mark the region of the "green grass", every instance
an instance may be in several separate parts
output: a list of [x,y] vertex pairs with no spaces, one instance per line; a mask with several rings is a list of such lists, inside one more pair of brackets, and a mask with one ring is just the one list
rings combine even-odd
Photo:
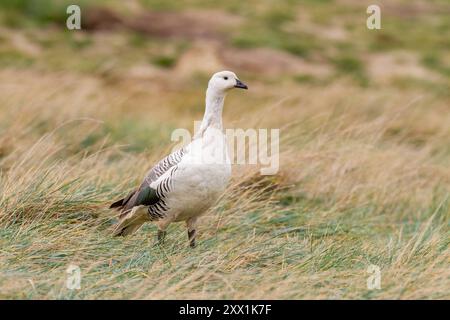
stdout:
[[333,62],[335,65],[337,72],[344,75],[350,75],[362,86],[367,86],[369,81],[367,75],[365,71],[364,64],[358,59],[352,56],[343,56],[336,58]]
[[[256,297],[270,295],[273,290],[266,278],[270,276],[271,282],[280,284],[289,279],[293,280],[284,294],[277,293],[277,298],[327,297],[331,298],[333,290],[339,290],[342,298],[372,298],[383,297],[391,284],[402,279],[392,279],[388,272],[383,280],[384,291],[371,291],[364,289],[365,273],[368,264],[376,264],[383,270],[390,270],[399,259],[408,259],[402,266],[418,268],[430,259],[442,260],[438,257],[445,253],[449,241],[437,243],[442,248],[431,255],[430,250],[435,251],[434,238],[443,232],[439,222],[424,227],[429,216],[425,215],[417,221],[404,224],[402,234],[377,226],[378,222],[369,218],[375,210],[353,209],[344,216],[320,224],[308,223],[301,206],[293,211],[280,211],[269,219],[261,212],[250,212],[239,216],[239,224],[228,218],[227,225],[214,232],[207,226],[197,248],[193,250],[187,247],[185,230],[179,226],[169,227],[169,234],[165,246],[157,246],[154,237],[156,230],[154,226],[148,225],[136,235],[128,239],[112,238],[107,229],[109,222],[87,220],[81,223],[79,216],[52,219],[45,224],[38,224],[32,228],[25,226],[11,227],[1,233],[3,251],[7,253],[26,251],[22,254],[8,255],[4,262],[8,271],[2,276],[4,282],[11,277],[19,278],[19,287],[23,276],[33,280],[33,289],[25,287],[11,296],[7,286],[3,297],[30,298],[43,297],[55,299],[128,298],[153,298],[194,297],[230,298],[249,295]],[[79,265],[82,271],[82,290],[69,290],[64,287],[65,270],[69,264]],[[354,275],[347,275],[354,282],[344,287],[339,287],[339,279],[351,267]],[[305,284],[303,277],[324,274],[329,275]],[[435,214],[433,221],[443,220],[445,211],[449,209],[448,202],[440,210],[441,216]],[[429,292],[425,298],[445,298],[444,292]],[[252,295],[248,290],[255,282],[260,284],[260,292]],[[308,210],[314,210],[316,215],[326,212],[327,208],[307,206]],[[426,232],[423,238],[415,238],[420,231]],[[401,255],[402,250],[408,248],[407,258]],[[363,226],[359,225],[364,220],[371,221]],[[445,266],[437,262],[437,270]],[[311,296],[312,289],[318,296]],[[418,266],[416,259],[422,260]],[[203,293],[196,293],[200,288]]]
[[172,56],[158,56],[154,58],[152,62],[156,65],[157,65],[164,68],[170,68],[174,66],[176,62],[176,58]]
[[72,3],[69,1],[39,0],[5,0],[0,3],[0,8],[4,10],[3,15],[6,20],[6,24],[13,26],[19,26],[31,22],[35,22],[41,24],[52,22],[64,22],[67,16],[66,11],[67,6]]
[[423,56],[422,61],[423,64],[430,69],[440,73],[448,78],[450,78],[450,66],[446,65],[442,62],[442,60],[437,54],[433,53],[428,53]]
[[31,57],[27,56],[26,54],[20,53],[14,50],[8,49],[3,49],[5,50],[0,50],[0,66],[6,67],[7,66],[13,65],[16,67],[23,68],[31,66],[35,60]]

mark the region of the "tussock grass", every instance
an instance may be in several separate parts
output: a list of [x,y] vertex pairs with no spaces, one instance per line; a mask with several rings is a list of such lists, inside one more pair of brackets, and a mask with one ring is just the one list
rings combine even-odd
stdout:
[[[81,75],[65,77],[52,73],[38,76],[31,72],[11,70],[1,72],[0,77],[10,79],[8,85],[0,87],[3,100],[0,107],[2,116],[0,207],[0,289],[1,298],[77,299],[116,298],[160,299],[181,298],[287,298],[354,298],[363,299],[378,298],[409,299],[448,298],[449,278],[448,224],[450,209],[449,187],[450,183],[449,153],[442,150],[449,142],[448,103],[425,92],[419,95],[397,90],[364,90],[339,82],[325,89],[307,87],[293,92],[287,85],[282,90],[292,93],[282,100],[283,92],[266,93],[266,101],[237,115],[242,105],[234,93],[227,99],[226,122],[236,126],[281,127],[281,170],[276,176],[260,177],[256,167],[235,167],[233,180],[223,198],[202,218],[198,248],[188,248],[184,225],[171,225],[165,246],[155,246],[155,227],[149,224],[129,238],[113,238],[110,233],[116,214],[107,209],[108,203],[137,184],[150,165],[167,151],[168,137],[162,133],[148,136],[148,147],[132,153],[123,146],[127,131],[118,136],[110,135],[101,128],[121,122],[124,106],[134,106],[132,117],[144,118],[151,114],[150,126],[159,119],[165,122],[170,111],[160,111],[150,98],[152,91],[136,93],[136,88],[125,83],[107,85]],[[80,266],[82,273],[81,291],[66,289],[66,269],[70,263]],[[382,272],[382,290],[368,290],[366,269],[371,264],[379,265]],[[184,96],[200,94],[198,89],[179,88],[160,100],[173,103],[174,109],[184,101]],[[172,120],[171,126],[190,125],[192,113]],[[86,136],[99,134],[97,141],[82,149]],[[259,94],[257,87],[247,100]],[[60,91],[61,86],[79,89]]]

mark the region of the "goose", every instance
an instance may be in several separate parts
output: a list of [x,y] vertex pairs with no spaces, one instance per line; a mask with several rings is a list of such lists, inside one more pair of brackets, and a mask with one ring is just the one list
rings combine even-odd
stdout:
[[161,160],[152,168],[148,172],[140,186],[125,197],[111,204],[110,208],[120,210],[119,220],[113,231],[114,236],[126,236],[135,232],[147,221],[155,222],[158,228],[157,239],[159,245],[163,243],[168,225],[173,222],[186,222],[189,245],[194,248],[196,244],[197,222],[199,217],[214,204],[224,191],[229,181],[231,174],[231,162],[228,154],[226,138],[223,132],[222,117],[223,106],[226,94],[233,88],[248,89],[247,85],[240,81],[236,74],[230,71],[222,71],[214,74],[209,81],[206,93],[204,117],[198,130],[189,144],[173,152]]

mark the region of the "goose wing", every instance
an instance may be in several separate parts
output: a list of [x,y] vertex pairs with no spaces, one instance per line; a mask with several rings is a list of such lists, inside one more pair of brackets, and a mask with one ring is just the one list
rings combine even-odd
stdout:
[[122,211],[124,213],[136,206],[143,205],[148,206],[157,204],[161,199],[158,191],[149,186],[155,181],[172,168],[178,164],[186,153],[186,148],[181,148],[161,160],[149,171],[138,189],[135,190],[130,193],[124,198],[116,201],[110,205],[110,208],[115,208]]

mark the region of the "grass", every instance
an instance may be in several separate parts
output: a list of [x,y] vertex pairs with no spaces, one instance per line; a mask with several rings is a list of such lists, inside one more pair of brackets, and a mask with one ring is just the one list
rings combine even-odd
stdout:
[[157,56],[159,57],[155,57],[153,61],[154,64],[160,66],[164,68],[170,68],[174,66],[176,62],[176,58],[172,56]]
[[[422,66],[443,76],[439,78],[396,77],[385,83],[372,76],[366,64],[372,39],[363,38],[356,27],[351,46],[315,40],[298,44],[308,51],[295,53],[303,59],[331,64],[333,72],[326,78],[302,73],[291,75],[235,70],[250,86],[249,92],[232,92],[227,98],[224,114],[225,127],[248,128],[280,128],[280,170],[275,176],[261,177],[256,166],[234,166],[231,184],[220,200],[201,220],[197,249],[189,249],[185,227],[181,224],[171,224],[165,245],[155,245],[156,227],[149,223],[131,237],[115,238],[110,235],[118,214],[107,209],[110,202],[135,187],[151,165],[171,149],[170,134],[174,128],[193,129],[192,121],[202,119],[204,90],[209,74],[201,71],[179,74],[177,64],[184,54],[186,39],[153,39],[127,32],[73,35],[49,26],[35,31],[24,24],[19,9],[15,9],[19,23],[10,34],[0,35],[0,206],[0,299],[219,299],[449,299],[450,143],[450,103],[445,70],[446,52],[437,48],[439,33],[429,39],[427,52],[412,47],[413,37],[402,37],[407,51],[417,55]],[[295,1],[284,1],[276,11],[265,2],[251,11],[247,3],[231,1],[216,9],[242,14],[244,24],[264,27],[248,31],[248,43],[285,51],[297,34],[285,26],[295,20]],[[313,16],[330,16],[334,6],[328,1],[302,1],[299,5]],[[70,290],[66,288],[67,269],[72,263],[81,267],[81,290]],[[367,289],[368,267],[374,264],[381,269],[381,290]],[[151,76],[135,77],[128,69],[153,63]],[[19,33],[42,50],[36,52],[18,43],[14,35]],[[146,0],[145,6],[167,9],[165,2]],[[340,13],[357,13],[357,7],[339,7]],[[230,43],[244,34],[233,29]],[[203,1],[190,1],[188,8],[199,6]],[[381,51],[390,55],[388,40]],[[433,29],[431,22],[424,30]]]
[[[155,143],[149,156],[147,152],[128,153],[111,142],[123,143],[123,136],[110,136],[103,129],[90,128],[109,142],[97,143],[84,150],[71,147],[84,141],[88,131],[81,124],[88,121],[61,126],[36,141],[41,134],[38,129],[27,130],[27,117],[58,118],[63,122],[78,116],[102,118],[106,123],[113,123],[122,117],[120,107],[109,96],[125,87],[105,87],[98,83],[81,97],[79,92],[54,92],[52,99],[37,99],[34,112],[8,123],[5,133],[16,137],[14,145],[2,160],[1,217],[2,272],[0,283],[3,298],[152,298],[420,298],[446,298],[448,290],[448,221],[450,210],[448,166],[435,164],[429,150],[436,143],[449,143],[438,139],[448,131],[448,117],[433,117],[435,128],[419,147],[404,143],[401,132],[389,130],[398,127],[420,132],[422,116],[442,107],[440,100],[431,105],[424,101],[411,105],[410,109],[402,108],[391,101],[404,99],[407,95],[387,97],[372,91],[371,99],[379,98],[388,105],[374,115],[366,94],[347,90],[344,85],[329,89],[322,97],[307,108],[302,104],[285,103],[280,108],[297,116],[289,131],[283,133],[281,172],[276,176],[261,180],[252,168],[235,168],[234,180],[224,198],[203,218],[198,248],[188,248],[184,226],[171,225],[166,246],[155,246],[155,226],[147,225],[135,235],[126,239],[110,237],[115,214],[106,209],[108,203],[136,184],[152,162],[167,150]],[[99,105],[102,99],[90,97],[96,91],[102,91],[108,106],[107,116],[93,107],[64,114],[63,108],[56,112],[47,106],[63,97],[79,105]],[[80,265],[82,272],[82,290],[72,291],[65,288],[65,270],[69,264]],[[366,288],[367,266],[377,264],[382,269],[382,290],[371,291]],[[18,107],[23,93],[9,91],[9,104],[1,106],[4,112]],[[229,120],[239,106],[237,94],[230,97],[225,114]],[[136,112],[143,115],[154,107],[136,104]],[[302,95],[303,101],[311,101],[318,88]],[[272,118],[266,125],[283,124],[283,118]],[[85,78],[66,79],[68,87]],[[350,106],[349,95],[358,102],[358,109]],[[45,82],[60,81],[51,74],[46,77]],[[337,104],[334,108],[328,108],[332,100]],[[153,135],[148,135],[150,147]]]

